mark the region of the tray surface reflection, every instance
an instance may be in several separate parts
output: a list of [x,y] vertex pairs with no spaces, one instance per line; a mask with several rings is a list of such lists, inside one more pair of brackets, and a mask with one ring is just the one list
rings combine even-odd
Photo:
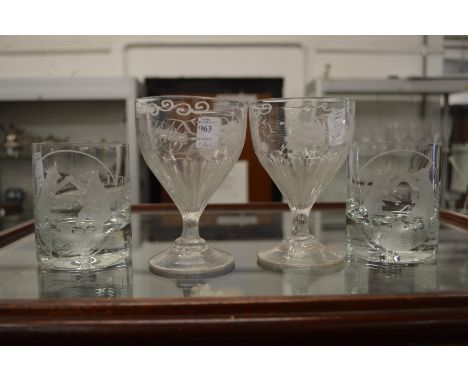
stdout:
[[[263,269],[257,263],[257,252],[269,248],[289,233],[291,225],[290,216],[286,210],[270,209],[207,209],[202,217],[200,227],[200,234],[216,247],[233,255],[236,263],[234,271],[221,276],[209,278],[167,278],[155,275],[148,269],[148,259],[165,248],[179,235],[181,219],[175,209],[156,210],[132,213],[132,242],[131,263],[102,271],[86,274],[66,272],[49,272],[39,269],[36,262],[34,234],[29,234],[0,249],[0,299],[144,298],[272,296],[402,294],[468,290],[468,231],[441,223],[439,250],[436,264],[407,267],[373,267],[366,264],[351,261],[330,270],[301,272],[293,271],[279,273]],[[333,250],[344,253],[345,228],[344,209],[315,209],[311,215],[311,231],[326,245]]]

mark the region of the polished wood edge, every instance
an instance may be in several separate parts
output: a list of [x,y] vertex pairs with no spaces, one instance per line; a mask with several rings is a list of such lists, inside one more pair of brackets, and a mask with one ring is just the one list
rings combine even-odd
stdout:
[[468,292],[448,292],[444,293],[405,294],[397,295],[360,295],[280,296],[224,297],[157,298],[93,299],[73,299],[0,300],[0,325],[3,317],[36,316],[86,317],[93,316],[116,318],[124,316],[155,315],[159,317],[186,314],[191,314],[186,318],[192,318],[196,315],[237,315],[262,316],[274,314],[308,314],[357,311],[423,310],[468,309]]
[[34,231],[34,223],[32,219],[27,221],[19,224],[6,230],[0,231],[0,248],[17,240],[21,238]]
[[468,215],[465,215],[460,213],[445,209],[441,209],[440,213],[440,217],[443,222],[463,229],[468,230]]
[[[208,204],[205,210],[211,211],[212,210],[221,210],[232,211],[245,210],[249,211],[254,210],[260,211],[261,210],[283,210],[288,211],[289,207],[287,203],[273,202],[254,202],[252,203],[242,203],[220,204]],[[155,211],[178,210],[174,203],[159,203],[157,204],[142,204],[132,205],[132,212],[150,212]],[[317,203],[313,206],[313,210],[343,209],[345,208],[345,203],[341,202],[328,202],[324,203]]]

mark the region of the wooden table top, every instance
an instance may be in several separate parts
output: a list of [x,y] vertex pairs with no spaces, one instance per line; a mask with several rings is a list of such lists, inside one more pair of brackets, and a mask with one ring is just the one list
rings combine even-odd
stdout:
[[[133,241],[131,264],[85,275],[67,272],[46,272],[37,267],[32,221],[0,233],[0,344],[369,344],[468,344],[468,217],[447,211],[441,211],[440,243],[436,264],[414,267],[372,267],[351,261],[330,272],[293,272],[277,273],[262,269],[256,263],[256,252],[276,244],[289,229],[290,219],[287,206],[281,203],[267,204],[257,203],[245,205],[209,205],[201,220],[201,235],[217,248],[230,252],[236,257],[236,269],[229,274],[209,279],[170,279],[154,275],[149,271],[147,263],[150,257],[168,246],[179,234],[181,221],[178,212],[172,205],[133,205],[132,220]],[[340,204],[317,205],[311,216],[312,230],[326,245],[338,251],[344,251],[344,205]]]

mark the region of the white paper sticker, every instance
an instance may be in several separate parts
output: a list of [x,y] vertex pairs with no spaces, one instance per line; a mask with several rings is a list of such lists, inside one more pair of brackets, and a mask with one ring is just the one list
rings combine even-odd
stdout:
[[42,159],[41,154],[40,152],[36,152],[35,154],[34,152],[35,171],[35,175],[36,181],[38,188],[42,187],[45,181],[44,174]]
[[217,117],[199,117],[197,123],[197,127],[196,148],[208,149],[212,149],[217,147],[219,139],[220,128],[221,124],[221,118]]
[[346,126],[344,126],[344,119],[338,114],[333,113],[328,116],[329,144],[333,146],[343,144],[346,131]]

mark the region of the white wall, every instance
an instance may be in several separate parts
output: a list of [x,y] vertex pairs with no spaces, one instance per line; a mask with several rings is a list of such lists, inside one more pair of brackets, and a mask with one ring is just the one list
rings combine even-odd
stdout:
[[[269,47],[302,50],[304,73],[295,73],[308,81],[322,75],[326,64],[330,64],[332,77],[349,77],[356,78],[385,77],[389,75],[409,76],[422,74],[422,36],[0,36],[0,77],[111,76],[144,76],[149,73],[161,76],[172,76],[200,72],[231,73],[248,66],[252,59],[252,53]],[[430,36],[427,48],[429,75],[442,75],[443,40],[441,36]],[[211,59],[205,61],[202,67],[195,65],[202,56],[193,61],[193,53],[197,50],[211,50]],[[262,67],[267,72],[278,63],[265,53]],[[142,59],[154,67],[147,72],[142,72],[142,62],[136,64],[134,59]],[[293,56],[283,52],[278,55],[280,61],[297,60]],[[229,61],[223,59],[222,55],[229,55]],[[253,67],[258,69],[259,63],[253,62]]]

